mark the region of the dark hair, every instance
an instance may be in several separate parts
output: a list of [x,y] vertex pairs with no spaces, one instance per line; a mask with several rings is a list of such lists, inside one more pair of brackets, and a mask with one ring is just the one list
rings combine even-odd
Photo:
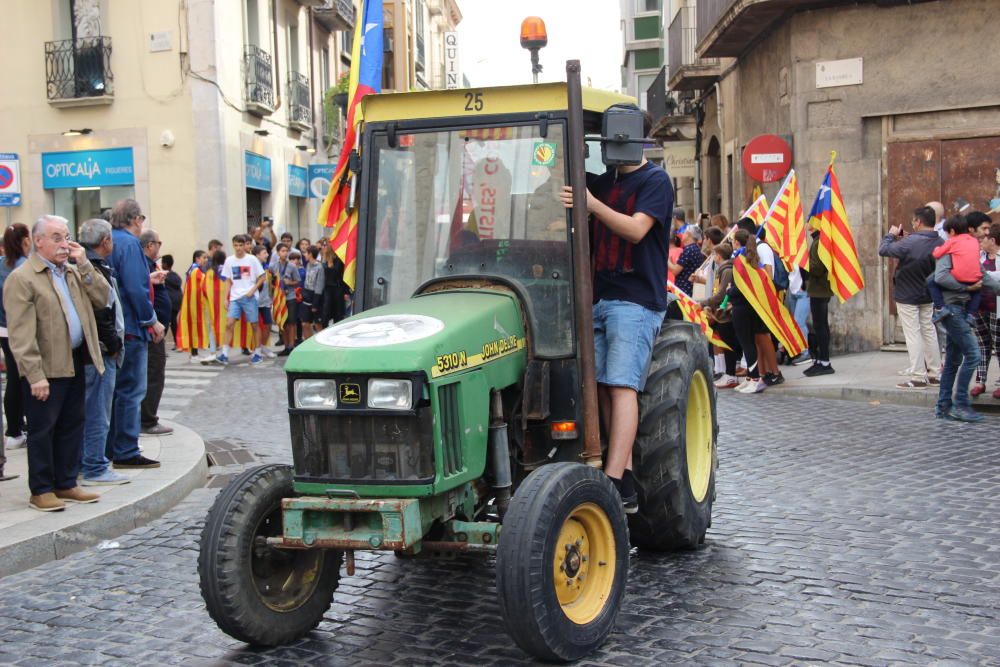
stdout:
[[734,239],[739,242],[742,247],[745,248],[745,255],[751,267],[757,268],[761,262],[757,253],[757,243],[754,234],[746,230],[741,228],[734,235]]
[[920,220],[923,227],[933,228],[936,222],[936,215],[933,209],[927,206],[922,206],[915,209],[913,213],[914,219]]
[[705,232],[705,236],[715,245],[719,244],[724,237],[724,233],[720,228],[716,227],[709,227]]
[[266,251],[267,250],[265,246],[261,244],[259,244],[254,246],[252,250],[252,254],[255,256],[262,251]]
[[965,216],[955,215],[948,218],[945,222],[943,228],[947,232],[953,232],[956,234],[964,234],[969,232],[969,224],[967,219]]
[[712,251],[720,256],[723,260],[727,260],[731,259],[733,253],[733,249],[730,243],[720,243],[715,246]]
[[221,270],[226,260],[226,255],[224,251],[220,250],[216,250],[211,257],[212,268],[214,268],[217,274]]
[[277,253],[282,249],[288,249],[289,245],[283,242],[281,242],[276,245],[273,252]]
[[171,270],[174,265],[174,257],[170,254],[165,254],[160,258],[161,264],[164,270]]
[[13,267],[17,259],[26,256],[23,246],[23,240],[30,237],[30,231],[28,227],[21,223],[14,223],[5,230],[3,236],[4,258],[8,267]]
[[245,243],[245,234],[240,233],[233,236],[231,240],[234,244],[237,243]]
[[310,254],[313,259],[318,259],[319,255],[319,248],[315,245],[310,245],[306,248],[306,252]]
[[976,229],[985,223],[992,224],[992,218],[985,213],[978,211],[972,211],[965,217],[969,225],[970,229]]
[[285,232],[280,235],[280,239],[283,241],[286,238],[290,239],[288,240],[292,240],[294,239],[293,235],[289,232]]
[[1000,223],[991,223],[988,233],[987,232],[987,237],[993,239],[994,242],[1000,245]]
[[192,264],[197,263],[200,258],[208,254],[203,250],[195,250],[192,256]]
[[672,219],[677,219],[686,222],[686,217],[684,209],[679,207],[675,207],[672,211]]
[[214,245],[215,246],[220,248],[223,247],[224,244],[220,241],[216,239],[211,239],[208,243],[208,247],[211,252]]

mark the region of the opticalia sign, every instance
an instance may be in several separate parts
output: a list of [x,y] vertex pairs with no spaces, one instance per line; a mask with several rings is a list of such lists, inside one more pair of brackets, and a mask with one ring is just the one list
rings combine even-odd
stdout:
[[288,196],[304,198],[307,196],[307,171],[305,167],[294,165],[288,165]]
[[131,147],[83,151],[42,153],[43,189],[77,188],[82,187],[131,185],[135,183],[134,174],[133,151]]
[[253,153],[249,151],[245,151],[245,188],[266,191],[270,192],[272,188],[271,183],[271,162],[269,158]]

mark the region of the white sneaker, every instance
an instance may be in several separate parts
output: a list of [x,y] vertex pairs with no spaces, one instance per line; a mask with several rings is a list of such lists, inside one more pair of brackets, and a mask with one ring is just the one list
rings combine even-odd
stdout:
[[272,359],[276,358],[276,353],[267,347],[261,347],[261,354],[266,358]]
[[760,393],[766,390],[768,386],[766,382],[762,379],[755,383],[751,383],[751,389],[748,389],[745,393],[751,394],[754,393]]
[[204,359],[203,357],[195,356],[190,356],[189,359],[189,363],[194,364],[198,364],[203,363]]
[[15,437],[7,436],[4,443],[7,450],[16,449],[26,446],[26,434],[23,433]]
[[741,393],[749,393],[749,390],[756,385],[756,381],[752,380],[748,377],[747,377],[742,384],[741,384],[734,390]]
[[723,374],[719,379],[714,382],[714,387],[721,389],[730,388],[738,386],[738,378],[725,374]]

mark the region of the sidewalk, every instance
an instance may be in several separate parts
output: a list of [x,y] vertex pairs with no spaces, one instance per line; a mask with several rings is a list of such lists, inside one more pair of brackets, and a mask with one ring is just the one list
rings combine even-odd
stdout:
[[28,507],[27,466],[26,448],[7,451],[6,475],[20,475],[17,479],[0,483],[0,578],[78,552],[103,540],[116,538],[163,515],[190,492],[205,483],[207,467],[204,443],[197,433],[175,423],[168,423],[175,429],[173,434],[163,437],[141,437],[140,442],[147,457],[161,461],[161,467],[156,469],[121,471],[133,480],[124,486],[85,487],[102,495],[99,502],[91,504],[69,504],[65,511],[42,513]]
[[[802,375],[809,365],[794,367],[782,365],[781,370],[787,381],[781,385],[770,387],[767,391],[794,395],[870,402],[874,401],[898,405],[912,405],[933,408],[938,397],[938,388],[934,386],[920,390],[896,388],[896,384],[907,379],[897,373],[908,365],[908,358],[905,353],[886,351],[836,356],[831,360],[836,374],[808,378]],[[986,393],[973,400],[973,407],[981,412],[1000,414],[1000,400],[992,398],[991,393],[999,387],[994,383],[998,378],[997,361],[991,361]]]

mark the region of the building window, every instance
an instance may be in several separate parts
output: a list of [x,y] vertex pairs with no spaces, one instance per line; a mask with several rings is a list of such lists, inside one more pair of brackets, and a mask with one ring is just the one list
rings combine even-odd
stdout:
[[658,12],[661,8],[661,0],[635,0],[635,13]]
[[320,80],[322,88],[324,92],[331,87],[330,70],[330,53],[329,48],[325,47],[321,49],[320,68]]
[[341,57],[350,61],[353,50],[353,31],[344,30],[340,32],[341,38]]
[[634,51],[634,69],[638,70],[645,69],[658,69],[662,64],[662,50],[657,48],[652,49],[642,49]]
[[661,34],[661,21],[659,16],[646,16],[633,19],[633,36],[635,40],[656,39],[660,38]]
[[640,106],[643,110],[647,110],[647,92],[657,77],[657,73],[652,74],[640,74],[636,76],[637,85],[635,93]]

